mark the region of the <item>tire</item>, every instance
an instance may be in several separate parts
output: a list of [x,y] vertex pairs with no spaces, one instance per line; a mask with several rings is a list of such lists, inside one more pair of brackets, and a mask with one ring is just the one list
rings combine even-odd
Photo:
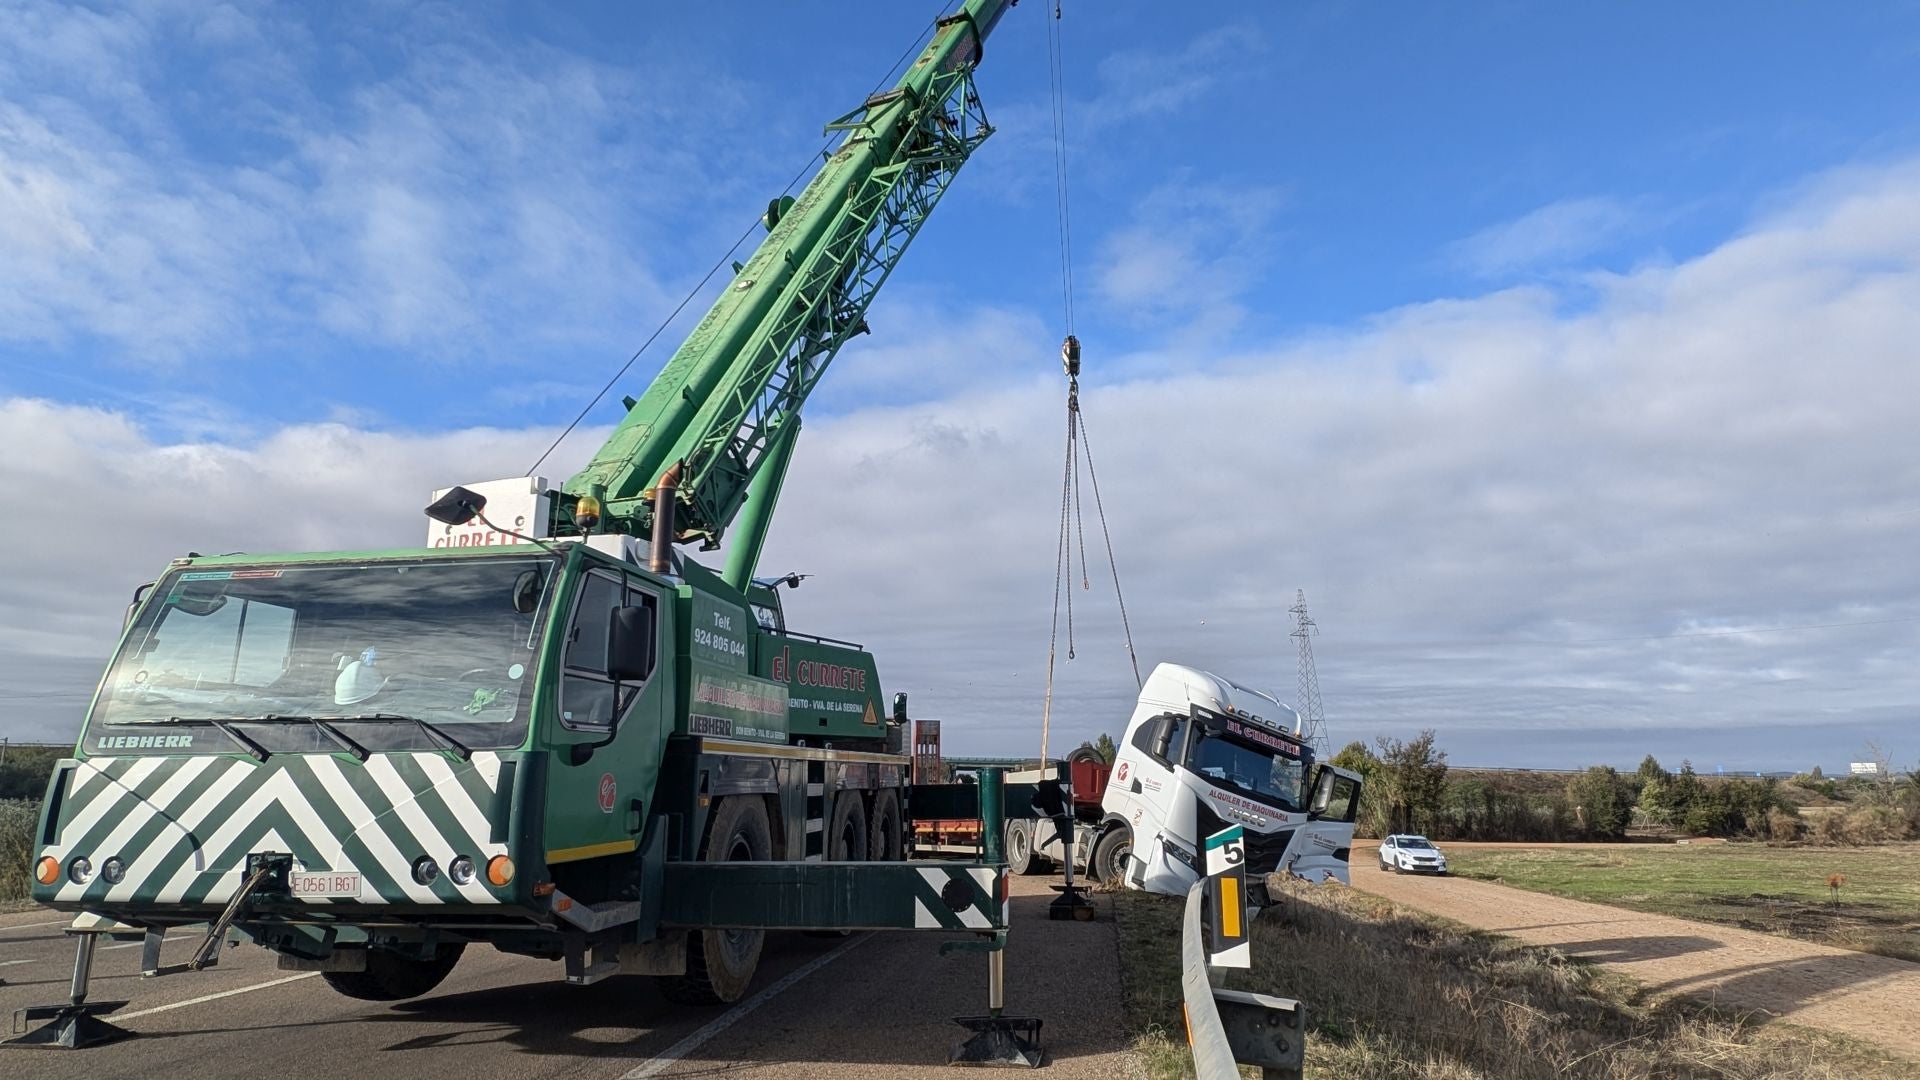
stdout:
[[333,990],[347,997],[367,1001],[398,1001],[420,996],[436,988],[450,973],[464,951],[465,942],[439,946],[432,960],[422,960],[384,949],[368,949],[366,970],[356,972],[323,972],[322,978]]
[[829,822],[825,857],[830,861],[866,861],[869,855],[868,817],[863,796],[859,790],[843,790],[836,795]]
[[1034,868],[1032,823],[1023,819],[1015,819],[1006,822],[1004,848],[1009,870],[1015,875],[1027,875],[1035,872]]
[[[751,983],[764,944],[765,932],[758,930],[690,930],[686,971],[684,975],[662,977],[658,982],[662,996],[678,1004],[699,1005],[730,1004],[744,996]],[[722,799],[712,821],[702,859],[709,862],[766,861],[772,856],[771,831],[766,804],[760,796],[730,796]]]
[[1387,862],[1383,860],[1379,864],[1379,870],[1386,873],[1390,868]]
[[1095,843],[1090,858],[1090,873],[1094,880],[1101,883],[1124,881],[1132,843],[1131,828],[1123,823],[1102,834]]
[[869,824],[869,860],[879,862],[898,862],[904,859],[903,838],[903,822],[898,791],[892,789],[883,789],[875,793]]
[[1405,870],[1397,861],[1393,864],[1392,869],[1395,874],[1405,874]]

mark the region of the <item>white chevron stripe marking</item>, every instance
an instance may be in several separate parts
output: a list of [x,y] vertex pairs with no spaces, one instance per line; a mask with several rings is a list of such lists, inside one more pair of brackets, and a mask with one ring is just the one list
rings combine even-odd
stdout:
[[[157,768],[163,759],[159,757],[149,757],[136,762],[127,772],[123,781],[105,780],[106,789],[98,792],[67,821],[60,828],[63,849],[80,842],[93,826],[131,799],[137,807],[139,800],[131,788]],[[60,898],[68,900],[67,890],[74,887],[70,884],[60,893]],[[99,859],[91,852],[83,852],[91,858]],[[55,857],[64,859],[64,853]]]
[[[376,755],[366,763],[367,771],[394,806],[394,811],[426,850],[419,853],[433,858],[444,872],[453,857],[459,853],[429,818],[404,778],[400,776],[389,757]],[[493,903],[493,898],[477,876],[463,885],[446,879],[463,898],[475,903]]]
[[[970,905],[953,914],[967,929],[991,929],[991,920],[974,905]],[[917,872],[937,895],[943,895],[943,891],[950,878],[949,871],[938,869],[922,869]],[[916,927],[942,925],[937,921],[927,924],[920,923],[920,904],[916,899]],[[984,873],[991,876],[992,870],[974,872],[978,881],[977,874]]]
[[411,876],[411,860],[399,852],[392,841],[378,825],[377,817],[354,790],[342,772],[339,762],[333,758],[317,756],[307,759],[323,786],[352,825],[354,837],[360,839],[386,875],[396,883],[410,900],[423,903],[441,902],[431,889],[416,883]]
[[[246,830],[252,828],[259,816],[276,803],[284,808],[311,848],[332,865],[340,863],[337,841],[325,827],[286,772],[277,772],[261,784],[200,848],[201,857],[195,861],[204,867],[206,858],[218,858]],[[192,864],[181,867],[160,891],[157,898],[161,902],[179,902],[202,872]],[[213,892],[230,895],[239,885],[238,874],[225,875]],[[239,870],[235,867],[207,867],[213,871]],[[210,894],[209,902],[217,898]]]
[[493,831],[485,813],[469,797],[452,768],[441,755],[430,753],[414,754],[414,759],[434,784],[434,790],[447,805],[477,850],[463,853],[471,855],[479,865],[484,865],[488,858],[505,852],[505,846],[491,844],[488,839]]
[[[127,877],[109,889],[105,898],[111,902],[131,899],[139,884],[169,850],[188,835],[177,822],[165,815],[165,808],[199,777],[214,761],[208,757],[196,757],[189,760],[146,799],[146,814],[130,815],[102,846],[103,858],[119,854],[127,863]],[[137,830],[157,817],[163,822],[163,829],[143,849],[129,853],[121,850]]]
[[[191,837],[231,793],[249,777],[254,766],[251,762],[234,759],[219,759],[226,768],[176,821],[185,835],[175,845],[191,843]],[[197,870],[205,870],[206,852],[197,845],[191,848],[191,865]],[[173,856],[172,848],[161,852],[163,862]]]

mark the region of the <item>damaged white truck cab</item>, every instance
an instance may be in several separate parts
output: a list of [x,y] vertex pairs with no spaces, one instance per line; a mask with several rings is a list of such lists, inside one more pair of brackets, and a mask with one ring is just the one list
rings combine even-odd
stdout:
[[1102,802],[1103,817],[1092,852],[1092,875],[1101,880],[1119,879],[1132,888],[1181,896],[1203,873],[1204,838],[1233,824],[1244,827],[1250,884],[1262,882],[1267,873],[1284,872],[1312,882],[1349,881],[1349,854],[1362,782],[1360,775],[1315,761],[1312,747],[1301,738],[1298,714],[1270,696],[1192,667],[1162,662],[1146,680],[1120,746]]

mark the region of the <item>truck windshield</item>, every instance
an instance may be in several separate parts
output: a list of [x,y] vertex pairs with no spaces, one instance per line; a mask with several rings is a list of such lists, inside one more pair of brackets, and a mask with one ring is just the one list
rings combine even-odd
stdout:
[[1302,747],[1293,755],[1272,747],[1254,745],[1215,730],[1204,724],[1196,724],[1188,758],[1188,768],[1216,785],[1231,789],[1242,795],[1297,813],[1301,808],[1308,765],[1308,752]]
[[448,736],[467,747],[517,746],[525,729],[532,669],[555,560],[524,556],[180,569],[164,577],[132,626],[103,684],[82,746],[89,752],[227,752],[236,742],[203,721],[219,720],[270,752],[336,752],[340,743],[316,725],[289,721],[318,718],[370,749],[440,749]]

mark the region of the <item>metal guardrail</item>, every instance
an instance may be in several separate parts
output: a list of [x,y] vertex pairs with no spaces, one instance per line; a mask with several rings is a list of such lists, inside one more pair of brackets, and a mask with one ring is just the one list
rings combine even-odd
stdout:
[[1295,1000],[1213,987],[1202,916],[1212,905],[1211,889],[1218,877],[1208,877],[1194,883],[1187,895],[1182,936],[1182,983],[1188,1037],[1198,1080],[1240,1080],[1240,1064],[1261,1067],[1263,1080],[1302,1080],[1304,1064],[1305,1008]]

